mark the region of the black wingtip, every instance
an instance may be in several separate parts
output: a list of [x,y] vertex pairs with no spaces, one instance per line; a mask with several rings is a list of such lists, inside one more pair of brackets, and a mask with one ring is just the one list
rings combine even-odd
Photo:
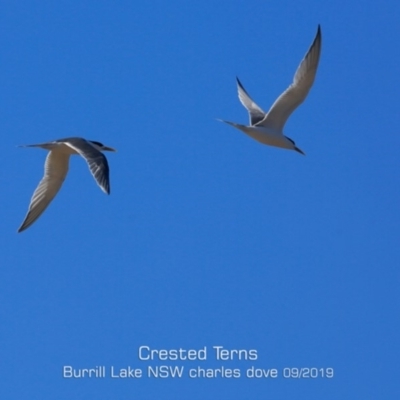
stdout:
[[99,185],[102,190],[105,194],[110,195],[110,185],[108,184],[101,184]]
[[302,150],[295,146],[294,149],[296,151],[305,156],[305,154]]
[[18,228],[17,233],[20,233],[27,229],[29,226],[29,225],[27,226],[26,227],[24,223]]
[[322,33],[320,24],[318,24],[317,32],[311,45],[309,49],[309,51],[315,46],[321,47],[322,39]]
[[322,29],[321,31],[321,26],[319,23],[318,25],[316,37],[321,37]]
[[243,86],[238,77],[236,76],[237,83],[243,90]]
[[108,183],[105,183],[103,187],[104,191],[107,195],[110,195],[111,189],[111,187],[110,182],[106,182]]

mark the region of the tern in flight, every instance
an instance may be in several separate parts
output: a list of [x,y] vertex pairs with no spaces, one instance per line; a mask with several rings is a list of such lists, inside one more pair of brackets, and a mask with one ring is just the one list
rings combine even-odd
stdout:
[[70,155],[80,154],[86,161],[93,176],[97,183],[104,192],[110,194],[109,171],[109,167],[106,157],[101,153],[104,151],[116,151],[115,149],[105,146],[101,142],[92,141],[77,137],[71,138],[61,139],[45,143],[22,146],[19,147],[38,147],[49,150],[45,163],[44,171],[44,175],[33,195],[29,207],[28,212],[23,222],[17,232],[21,232],[34,223],[45,210],[53,199],[61,187],[68,171]]
[[297,147],[294,141],[283,134],[283,129],[287,120],[292,113],[305,99],[314,81],[319,61],[321,49],[321,30],[319,25],[317,33],[311,46],[298,67],[293,79],[292,83],[278,98],[267,113],[266,113],[254,102],[244,88],[237,77],[238,96],[241,102],[248,111],[250,120],[250,125],[243,125],[236,123],[223,120],[220,120],[242,131],[254,139],[264,144],[281,148],[294,150],[304,155],[304,152]]

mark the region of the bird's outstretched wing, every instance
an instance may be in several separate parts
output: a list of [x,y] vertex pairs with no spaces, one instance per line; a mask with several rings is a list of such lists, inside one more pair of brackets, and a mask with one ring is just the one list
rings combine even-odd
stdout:
[[241,102],[243,106],[248,110],[249,116],[250,125],[254,125],[263,120],[266,114],[251,98],[243,86],[238,78],[236,78],[237,80],[238,95]]
[[322,39],[320,26],[318,26],[317,34],[311,46],[298,67],[292,83],[279,97],[272,106],[263,120],[257,123],[258,126],[262,126],[271,127],[281,132],[290,115],[305,99],[313,83],[315,78],[320,56]]
[[69,138],[61,141],[76,151],[85,159],[94,178],[99,186],[105,193],[110,194],[109,169],[107,160],[105,156],[98,150],[87,141],[81,138]]
[[50,151],[48,154],[45,162],[44,175],[33,195],[30,204],[28,212],[22,224],[17,232],[21,232],[26,229],[35,222],[48,206],[60,189],[67,174],[69,165],[69,155],[67,154],[55,151]]

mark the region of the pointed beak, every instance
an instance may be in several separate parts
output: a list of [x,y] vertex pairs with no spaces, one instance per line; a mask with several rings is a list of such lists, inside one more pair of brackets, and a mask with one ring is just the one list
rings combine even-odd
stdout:
[[305,155],[305,154],[302,150],[295,146],[294,149],[296,151],[303,155]]
[[104,151],[117,152],[117,150],[111,147],[104,146],[102,150]]
[[246,128],[248,128],[247,126],[233,122],[228,121],[220,119],[217,119],[217,121],[225,123],[246,133]]
[[216,119],[217,121],[225,123],[231,125],[235,124],[234,123],[224,120],[217,118]]

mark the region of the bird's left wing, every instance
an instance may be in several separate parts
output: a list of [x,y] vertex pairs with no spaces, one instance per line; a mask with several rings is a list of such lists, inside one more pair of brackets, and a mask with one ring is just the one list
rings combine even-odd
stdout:
[[54,151],[50,151],[47,156],[45,164],[44,175],[33,195],[30,204],[28,212],[23,222],[17,232],[21,232],[26,229],[36,221],[45,210],[58,192],[62,185],[68,171],[69,161],[69,155],[61,152]]

